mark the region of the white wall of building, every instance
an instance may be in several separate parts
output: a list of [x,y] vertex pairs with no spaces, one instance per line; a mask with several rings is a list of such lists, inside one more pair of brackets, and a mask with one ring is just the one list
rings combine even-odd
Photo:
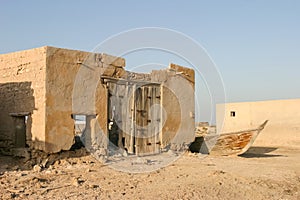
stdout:
[[[266,120],[270,121],[258,137],[254,145],[300,147],[300,99],[291,99],[289,100],[275,100],[269,101],[249,102],[218,104],[216,108],[216,120],[218,133],[223,133],[242,130],[249,129],[257,127]],[[235,116],[232,116],[233,112]]]

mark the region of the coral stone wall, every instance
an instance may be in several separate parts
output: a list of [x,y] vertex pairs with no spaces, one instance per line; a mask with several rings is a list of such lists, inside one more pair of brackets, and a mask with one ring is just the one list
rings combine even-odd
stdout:
[[44,149],[45,133],[45,95],[46,63],[46,47],[42,47],[40,48],[0,55],[0,135],[2,142],[10,143],[13,147],[17,139],[15,133],[16,129],[12,115],[17,115],[28,114],[27,123],[27,131],[26,135],[27,139],[27,144],[35,148],[40,149]]
[[[74,115],[86,115],[87,135],[91,141],[90,145],[96,142],[100,148],[106,148],[107,144],[109,111],[108,106],[109,96],[107,83],[103,82],[106,78],[115,83],[119,81],[138,81],[156,82],[161,93],[155,96],[162,108],[161,119],[160,136],[162,148],[171,143],[178,145],[192,142],[194,138],[194,70],[173,64],[167,69],[154,71],[150,74],[135,73],[125,71],[125,59],[101,53],[94,53],[51,47],[38,48],[9,54],[0,55],[0,72],[0,145],[10,148],[21,144],[18,127],[26,115],[26,142],[32,148],[39,149],[49,153],[54,153],[63,150],[69,150],[74,143],[75,129]],[[112,91],[110,95],[117,95]]]
[[61,150],[68,150],[74,142],[74,121],[71,116],[77,114],[91,116],[95,116],[95,119],[91,120],[92,126],[92,133],[96,130],[107,134],[107,90],[100,80],[100,76],[107,76],[117,78],[125,74],[124,65],[125,67],[125,59],[116,57],[105,54],[101,54],[72,50],[51,47],[47,47],[47,53],[46,88],[46,130],[45,134],[46,148],[46,152],[57,152]]

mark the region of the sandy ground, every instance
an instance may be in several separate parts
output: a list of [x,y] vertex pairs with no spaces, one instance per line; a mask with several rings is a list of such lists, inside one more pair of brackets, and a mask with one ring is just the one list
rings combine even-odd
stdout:
[[198,154],[186,153],[170,165],[150,173],[126,173],[114,170],[109,166],[102,164],[87,153],[83,153],[83,149],[72,152],[65,152],[51,162],[47,159],[44,163],[45,168],[41,169],[37,166],[32,169],[30,163],[11,157],[0,157],[0,199],[296,199],[300,199],[300,149],[295,149],[267,147],[252,147],[245,155],[236,157],[215,157]]

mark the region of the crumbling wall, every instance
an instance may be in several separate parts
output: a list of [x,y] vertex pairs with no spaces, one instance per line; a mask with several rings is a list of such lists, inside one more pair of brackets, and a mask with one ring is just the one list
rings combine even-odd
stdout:
[[[0,141],[2,137],[9,138],[11,145],[8,147],[14,146],[16,141],[14,141],[15,126],[12,115],[27,115],[27,145],[39,149],[43,149],[44,143],[41,141],[44,141],[45,119],[45,88],[46,48],[44,47],[13,53],[0,55],[0,105]],[[31,123],[33,121],[36,123]]]
[[182,148],[182,145],[189,145],[195,138],[194,134],[195,124],[194,114],[195,110],[194,93],[194,70],[177,65],[173,64],[170,64],[168,73],[166,77],[166,81],[163,83],[162,102],[162,106],[166,114],[163,118],[164,123],[162,131],[162,147],[171,144],[175,149]]
[[[110,130],[111,141],[116,146],[120,148],[126,148],[129,153],[135,153],[138,155],[150,154],[159,152],[161,148],[167,148],[172,146],[176,149],[181,148],[184,144],[189,145],[194,139],[194,84],[193,80],[194,76],[193,70],[177,65],[171,64],[168,69],[158,70],[154,70],[150,73],[141,73],[127,72],[125,77],[114,79],[110,77],[103,77],[103,81],[108,84],[109,94],[109,102],[108,117],[112,124],[117,124],[119,128]],[[123,140],[124,144],[119,142]]]
[[[161,122],[159,126],[164,125],[159,133],[159,138],[162,142],[162,147],[172,143],[176,144],[187,143],[192,141],[189,135],[193,136],[194,128],[194,70],[177,65],[171,64],[169,69],[153,71],[150,75],[125,71],[125,59],[104,54],[93,53],[50,47],[43,47],[34,49],[0,56],[2,76],[0,83],[13,82],[13,84],[0,86],[0,92],[4,95],[2,110],[4,111],[0,116],[3,122],[0,126],[0,134],[13,136],[13,132],[10,127],[13,122],[10,116],[28,115],[27,121],[28,125],[27,130],[28,143],[31,147],[52,153],[70,149],[74,141],[74,115],[87,115],[87,125],[85,132],[89,147],[95,144],[102,148],[106,148],[108,144],[108,124],[111,113],[108,107],[109,103],[109,95],[117,95],[119,99],[126,94],[122,89],[116,94],[107,91],[109,86],[105,79],[109,79],[113,82],[125,81],[127,85],[131,81],[144,85],[143,82],[155,85],[155,98],[162,108],[161,116],[156,116],[156,120]],[[148,87],[144,87],[145,92],[141,96],[148,98]],[[143,101],[138,102],[147,109],[152,105],[145,106]],[[119,126],[124,126],[126,120]],[[149,123],[146,115],[147,124]]]
[[107,134],[107,91],[106,86],[101,83],[100,77],[103,76],[118,78],[126,74],[124,69],[125,63],[124,59],[104,54],[98,54],[73,50],[61,49],[60,48],[48,47],[47,52],[46,93],[46,139],[47,145],[45,150],[48,152],[57,152],[61,150],[66,150],[70,148],[74,141],[74,121],[71,116],[74,114],[78,114],[90,116],[95,119],[89,118],[87,126],[92,126],[87,134],[90,138],[92,133],[97,130]]
[[81,66],[78,62],[80,59],[83,60],[87,57],[88,53],[79,51],[73,51],[62,49],[55,48],[51,47],[47,47],[47,57],[46,80],[46,120],[45,139],[46,143],[45,152],[57,152],[61,150],[69,150],[74,141],[74,121],[72,118],[72,95],[74,83],[77,74]]

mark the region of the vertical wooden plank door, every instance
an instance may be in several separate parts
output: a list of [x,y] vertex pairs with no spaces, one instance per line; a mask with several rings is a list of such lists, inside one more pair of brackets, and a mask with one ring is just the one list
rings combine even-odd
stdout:
[[160,129],[161,131],[160,122],[161,111],[160,102],[160,86],[152,85],[147,85],[139,87],[135,91],[135,114],[136,118],[135,122],[135,153],[138,155],[146,155],[155,154],[160,152]]

